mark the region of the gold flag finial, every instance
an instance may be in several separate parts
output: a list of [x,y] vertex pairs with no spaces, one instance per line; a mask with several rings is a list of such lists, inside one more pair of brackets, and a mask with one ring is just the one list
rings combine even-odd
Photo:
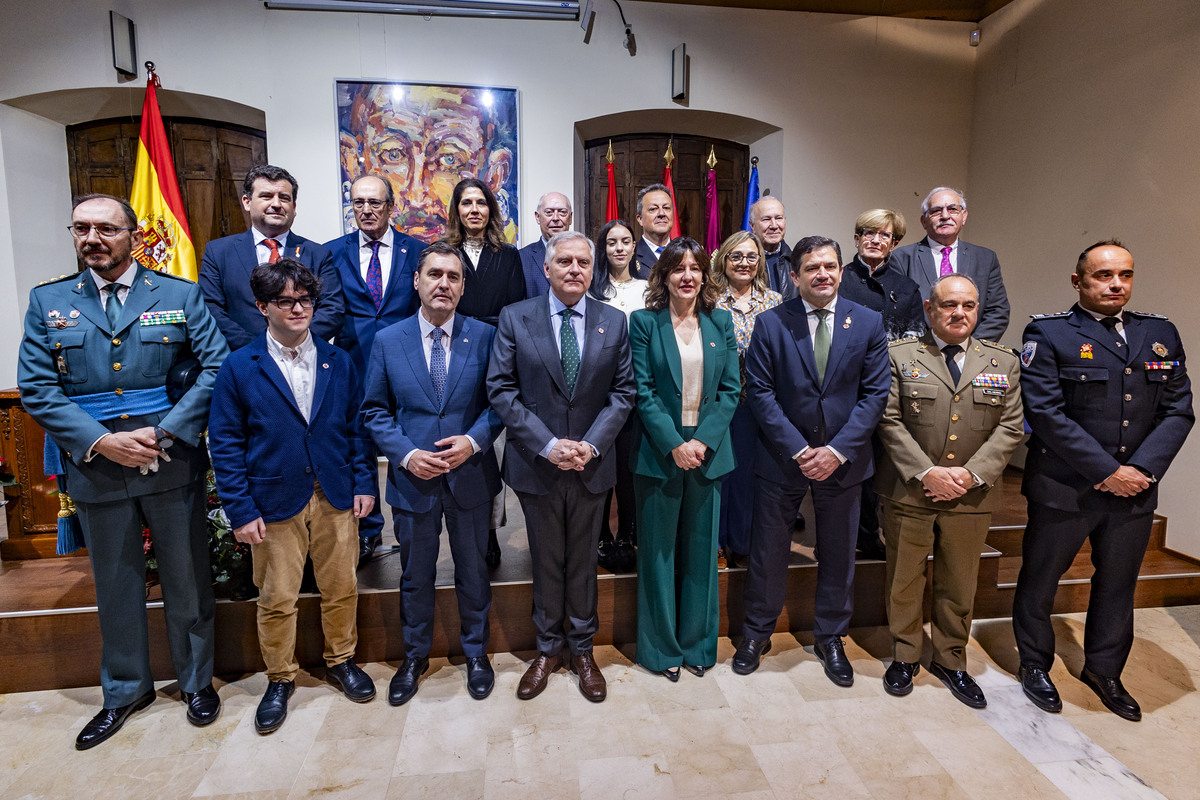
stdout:
[[709,166],[710,170],[714,169],[717,163],[717,159],[715,156],[715,147],[710,144],[710,152],[706,161],[707,165]]
[[612,146],[611,139],[609,139],[608,144],[608,148],[606,156],[606,162],[610,164],[614,163],[615,159],[614,152]]
[[673,152],[673,137],[669,140],[667,149],[664,158],[668,167],[670,167],[674,160],[676,160],[676,156]]

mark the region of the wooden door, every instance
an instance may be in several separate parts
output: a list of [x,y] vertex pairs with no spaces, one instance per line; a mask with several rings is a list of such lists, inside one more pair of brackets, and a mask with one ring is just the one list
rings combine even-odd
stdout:
[[[676,156],[672,169],[677,214],[682,234],[703,242],[707,231],[706,207],[707,159],[711,147],[715,150],[721,239],[740,228],[744,207],[748,177],[748,146],[729,141],[696,136],[672,136],[665,134],[633,134],[612,138],[619,215],[633,226],[635,237],[642,235],[636,220],[637,193],[645,186],[662,181],[665,162],[663,158],[669,141]],[[606,156],[610,139],[585,142],[586,180],[584,199],[584,231],[593,238],[605,221],[607,182]]]
[[[250,226],[240,202],[242,180],[252,166],[266,163],[266,140],[263,132],[219,122],[181,118],[165,118],[164,122],[195,251],[199,260],[209,240],[245,231]],[[76,195],[99,192],[129,198],[135,170],[140,121],[100,120],[67,128],[72,193]]]

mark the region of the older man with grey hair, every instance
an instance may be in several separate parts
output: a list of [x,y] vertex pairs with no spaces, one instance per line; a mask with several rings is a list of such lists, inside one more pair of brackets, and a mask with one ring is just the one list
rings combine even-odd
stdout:
[[520,250],[520,254],[526,286],[526,297],[530,298],[547,294],[551,289],[543,268],[546,252],[546,244],[554,235],[570,230],[573,218],[573,214],[570,201],[564,194],[557,192],[547,192],[540,197],[534,215],[540,231],[539,238]]
[[1008,326],[1010,309],[996,253],[989,249],[962,241],[960,235],[968,216],[966,198],[960,190],[941,185],[931,191],[922,203],[921,223],[927,234],[926,238],[892,251],[890,265],[916,282],[924,298],[928,299],[930,288],[941,277],[951,274],[961,274],[971,278],[978,288],[979,316],[975,336],[980,339],[995,341],[1002,337]]

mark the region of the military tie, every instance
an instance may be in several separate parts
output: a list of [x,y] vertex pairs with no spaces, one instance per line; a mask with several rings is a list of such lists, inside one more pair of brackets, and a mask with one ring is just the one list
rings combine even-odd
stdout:
[[827,309],[816,309],[812,312],[817,318],[817,325],[814,337],[814,356],[819,382],[823,384],[831,345],[831,335],[826,320],[832,312]]
[[367,288],[377,310],[381,308],[383,295],[382,274],[379,251],[382,241],[372,241],[370,245],[372,252],[367,271],[366,278]]
[[563,309],[559,314],[562,319],[560,331],[560,355],[563,372],[567,384],[568,392],[573,393],[577,379],[581,361],[577,337],[570,320],[575,313],[572,309]]
[[440,408],[443,399],[447,372],[446,353],[442,343],[442,339],[445,333],[441,327],[433,329],[429,335],[432,340],[429,370],[434,392]]
[[270,238],[265,238],[262,243],[269,248],[270,252],[268,260],[268,263],[274,264],[280,260],[279,243],[276,239]]
[[103,287],[104,291],[108,292],[109,296],[105,306],[105,312],[115,334],[123,305],[120,299],[118,292],[121,285],[115,282],[107,284]]
[[961,371],[956,361],[958,354],[964,351],[960,345],[947,345],[942,350],[953,384],[956,387],[961,377]]

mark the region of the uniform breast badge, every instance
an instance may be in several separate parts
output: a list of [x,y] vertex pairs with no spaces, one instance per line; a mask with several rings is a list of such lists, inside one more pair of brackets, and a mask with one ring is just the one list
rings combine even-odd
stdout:
[[928,377],[928,373],[922,372],[919,368],[917,360],[913,360],[904,365],[901,370],[902,377],[918,379]]
[[1168,351],[1165,345],[1156,341],[1151,348],[1155,354],[1161,357],[1165,357]]
[[184,310],[180,309],[176,310],[153,311],[143,313],[139,318],[139,326],[148,326],[186,323],[186,318]]
[[1155,362],[1145,362],[1145,370],[1170,370],[1180,365],[1180,361],[1157,361]]
[[973,386],[1005,389],[1010,387],[1008,375],[1001,373],[979,373],[972,381]]
[[1093,350],[1093,345],[1090,343],[1086,343],[1081,346],[1080,353],[1080,358],[1087,359],[1094,359]]

